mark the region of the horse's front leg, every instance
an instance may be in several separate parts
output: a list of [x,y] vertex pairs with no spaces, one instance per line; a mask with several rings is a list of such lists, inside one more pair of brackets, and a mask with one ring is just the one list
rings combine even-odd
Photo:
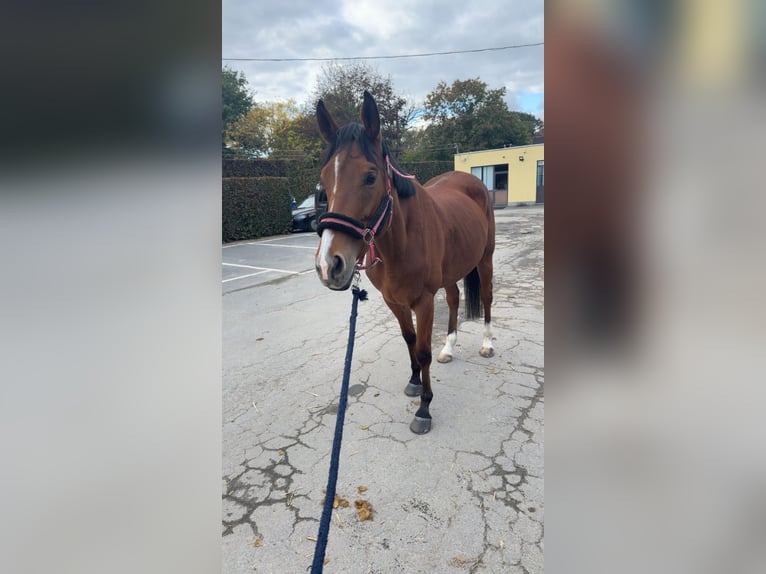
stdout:
[[432,359],[431,343],[434,314],[434,302],[433,295],[425,294],[414,307],[417,323],[417,329],[415,347],[415,357],[421,369],[422,388],[420,405],[410,426],[411,431],[417,434],[423,434],[429,432],[431,428],[431,418],[429,407],[433,397],[430,378],[430,366]]
[[409,396],[420,396],[422,387],[420,375],[421,369],[415,355],[416,332],[413,324],[411,311],[408,307],[385,301],[397,319],[399,323],[402,335],[407,345],[408,350],[411,363],[411,377],[405,389],[405,394]]

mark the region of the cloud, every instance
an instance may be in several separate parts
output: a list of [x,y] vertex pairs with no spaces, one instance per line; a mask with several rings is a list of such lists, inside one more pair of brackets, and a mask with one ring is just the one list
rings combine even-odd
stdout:
[[412,28],[414,24],[412,16],[411,6],[406,6],[412,2],[383,3],[378,0],[343,0],[342,5],[342,15],[345,21],[362,32],[367,36],[385,41],[405,30]]
[[[228,0],[223,5],[222,49],[224,57],[285,58],[363,57],[479,49],[543,41],[543,0],[487,0],[475,4],[454,0],[403,0],[392,5],[373,0],[345,0],[341,2],[302,0],[289,3],[254,3],[243,0]],[[438,83],[479,77],[491,88],[507,87],[509,105],[517,109],[519,93],[542,93],[544,89],[543,46],[500,51],[397,59],[363,60],[385,76],[390,76],[395,89],[419,106]],[[325,62],[229,62],[225,65],[245,73],[258,101],[294,99],[300,103],[307,101]]]

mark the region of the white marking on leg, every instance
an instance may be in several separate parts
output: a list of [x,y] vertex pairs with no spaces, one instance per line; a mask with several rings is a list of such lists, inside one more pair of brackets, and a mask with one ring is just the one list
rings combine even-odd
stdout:
[[334,236],[333,230],[325,229],[322,233],[320,240],[320,246],[319,253],[317,257],[318,261],[318,265],[321,269],[322,273],[322,278],[324,281],[328,281],[328,269],[329,267],[327,259]]
[[484,356],[491,356],[493,352],[492,334],[491,325],[489,322],[484,322],[484,336],[481,353]]
[[445,344],[443,348],[439,354],[437,360],[439,362],[448,362],[452,359],[453,355],[453,348],[456,343],[456,331],[447,335]]

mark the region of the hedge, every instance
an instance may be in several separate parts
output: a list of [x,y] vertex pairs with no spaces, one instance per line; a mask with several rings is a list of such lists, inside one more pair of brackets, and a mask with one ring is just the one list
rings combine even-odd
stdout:
[[[244,177],[285,177],[289,179],[290,193],[298,203],[314,192],[316,184],[319,180],[320,169],[309,161],[277,159],[223,159],[223,178]],[[454,169],[454,163],[450,161],[424,161],[420,162],[403,163],[403,169],[407,172],[415,175],[420,183],[424,183],[433,177]]]
[[[307,165],[302,162],[294,161],[289,168],[288,177],[290,184],[290,193],[298,203],[313,193],[319,180],[320,168]],[[436,176],[446,172],[454,170],[454,163],[450,161],[427,161],[425,162],[415,162],[401,166],[406,173],[414,174],[421,184]]]
[[454,161],[425,161],[417,162],[403,163],[402,167],[407,173],[415,175],[418,181],[422,184],[426,183],[430,179],[440,174],[454,170]]
[[295,198],[296,202],[299,204],[307,197],[314,194],[316,186],[319,181],[320,168],[295,161],[288,174],[289,187],[291,196]]
[[[299,203],[314,193],[319,178],[320,168],[309,161],[253,159],[223,159],[222,215],[222,236],[224,242],[255,238],[290,232],[292,225],[290,206],[292,197]],[[405,171],[415,175],[421,184],[440,174],[455,169],[452,161],[410,162],[402,166]]]
[[291,168],[290,164],[295,163],[287,160],[273,159],[223,159],[222,170],[222,178],[239,177],[287,177]]
[[229,177],[223,179],[222,192],[222,240],[227,242],[280,234],[289,232],[292,227],[292,218],[290,202],[289,180],[284,177]]

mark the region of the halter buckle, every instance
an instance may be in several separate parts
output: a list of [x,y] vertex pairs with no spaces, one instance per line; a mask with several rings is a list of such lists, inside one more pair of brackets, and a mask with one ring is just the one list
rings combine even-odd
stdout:
[[373,243],[375,237],[375,233],[371,228],[367,228],[364,230],[363,241],[368,245],[369,245]]

